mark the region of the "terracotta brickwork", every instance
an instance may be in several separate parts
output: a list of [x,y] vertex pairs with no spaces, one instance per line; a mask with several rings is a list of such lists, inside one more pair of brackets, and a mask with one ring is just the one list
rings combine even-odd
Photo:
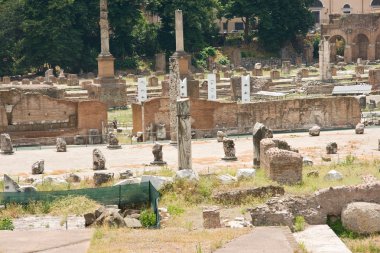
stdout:
[[[354,127],[360,119],[360,108],[358,100],[352,97],[330,97],[328,98],[316,98],[272,101],[251,103],[247,104],[240,104],[232,102],[226,102],[210,101],[202,99],[191,99],[191,115],[192,129],[204,130],[214,134],[214,129],[223,127],[231,129],[234,129],[235,133],[249,133],[256,122],[260,122],[274,130],[291,130],[308,129],[316,124],[324,128],[349,127]],[[142,121],[141,105],[137,104],[133,104],[133,132],[142,131],[143,127],[142,122],[146,125],[163,123],[169,126],[169,98],[154,98],[144,102],[144,121]],[[169,127],[166,129],[169,134]]]

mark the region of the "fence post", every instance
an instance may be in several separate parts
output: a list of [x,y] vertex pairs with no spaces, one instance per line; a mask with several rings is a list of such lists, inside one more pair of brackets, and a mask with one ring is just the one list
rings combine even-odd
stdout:
[[121,208],[121,185],[119,185],[119,208]]

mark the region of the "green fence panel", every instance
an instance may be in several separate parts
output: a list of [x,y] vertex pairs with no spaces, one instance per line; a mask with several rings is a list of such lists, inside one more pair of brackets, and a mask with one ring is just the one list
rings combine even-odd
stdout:
[[4,204],[6,205],[12,203],[23,204],[27,204],[34,201],[50,202],[61,197],[72,196],[84,196],[97,202],[104,205],[116,205],[120,206],[131,205],[138,205],[145,204],[151,207],[157,218],[157,222],[156,226],[159,226],[158,202],[160,195],[159,193],[150,182],[142,182],[144,183],[109,187],[91,188],[74,190],[42,192],[14,193],[6,193],[4,192],[0,193],[0,204]]

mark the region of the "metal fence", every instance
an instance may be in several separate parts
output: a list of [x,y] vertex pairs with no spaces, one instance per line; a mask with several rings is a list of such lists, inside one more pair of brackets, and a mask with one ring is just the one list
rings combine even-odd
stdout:
[[104,205],[117,205],[120,207],[137,207],[141,206],[150,207],[156,215],[156,226],[158,227],[160,223],[158,208],[158,203],[160,194],[150,182],[142,182],[144,183],[118,186],[94,188],[60,191],[54,191],[20,192],[0,192],[0,204],[7,206],[9,203],[14,203],[26,205],[33,201],[50,202],[56,199],[68,196],[84,196],[97,202]]

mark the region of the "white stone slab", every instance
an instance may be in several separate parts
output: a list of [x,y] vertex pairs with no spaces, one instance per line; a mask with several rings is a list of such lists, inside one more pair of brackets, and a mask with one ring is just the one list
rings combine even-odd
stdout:
[[207,77],[208,83],[208,100],[215,100],[217,99],[216,88],[216,75],[214,74],[208,74],[208,79]]
[[141,102],[145,102],[143,101],[147,100],[147,79],[145,78],[138,78],[138,101]]

